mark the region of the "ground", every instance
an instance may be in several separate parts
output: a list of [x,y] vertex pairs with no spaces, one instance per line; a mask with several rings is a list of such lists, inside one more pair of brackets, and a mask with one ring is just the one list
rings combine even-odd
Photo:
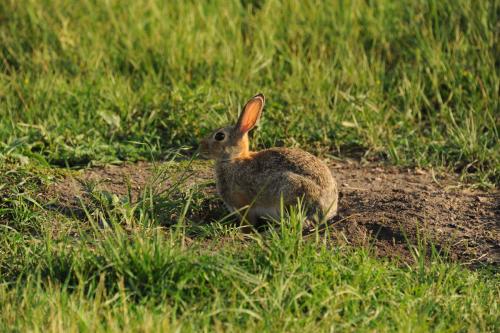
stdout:
[[[329,223],[329,227],[336,242],[341,242],[358,246],[373,246],[378,255],[412,260],[410,248],[418,247],[420,241],[434,247],[444,256],[475,266],[479,264],[500,264],[500,193],[495,190],[485,191],[473,189],[459,181],[457,175],[429,170],[388,166],[378,163],[361,163],[350,160],[344,162],[328,162],[340,186],[340,200],[338,216]],[[121,197],[132,196],[132,201],[137,202],[141,192],[150,184],[162,165],[143,162],[133,164],[111,165],[83,170],[75,175],[68,176],[49,186],[42,196],[44,201],[56,202],[55,209],[74,215],[80,209],[79,199],[89,197],[89,184],[94,183],[97,190]],[[192,222],[198,224],[220,219],[226,214],[220,200],[216,197],[211,164],[194,161],[184,171],[188,173],[182,187],[200,189],[206,197],[196,216],[192,216]],[[182,167],[167,166],[163,170],[162,181],[155,183],[157,190],[167,191],[175,178],[179,178]]]

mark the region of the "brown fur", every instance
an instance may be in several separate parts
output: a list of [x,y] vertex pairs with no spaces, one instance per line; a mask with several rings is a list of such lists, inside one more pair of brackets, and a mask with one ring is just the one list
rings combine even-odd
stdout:
[[[278,218],[281,199],[286,206],[297,204],[298,199],[302,199],[308,210],[308,216],[328,219],[337,213],[338,190],[336,182],[327,166],[318,158],[300,149],[278,148],[273,148],[257,152],[250,152],[246,127],[252,129],[260,117],[264,103],[263,95],[258,95],[247,103],[251,108],[245,107],[236,126],[230,126],[219,129],[201,142],[201,153],[206,157],[215,159],[216,182],[218,191],[226,204],[230,209],[238,210],[249,207],[248,220],[253,223],[263,215],[269,215],[274,218]],[[245,124],[245,131],[241,131],[242,117],[246,119],[253,119],[251,126]],[[217,141],[214,136],[220,132],[224,133],[225,137],[223,141]],[[255,107],[255,98],[259,99],[260,108]],[[258,114],[247,114],[257,112]]]

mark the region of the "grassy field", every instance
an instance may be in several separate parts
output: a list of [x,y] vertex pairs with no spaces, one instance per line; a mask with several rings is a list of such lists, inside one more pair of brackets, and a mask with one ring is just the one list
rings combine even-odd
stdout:
[[86,207],[84,217],[67,216],[48,208],[37,196],[44,187],[76,169],[111,163],[165,160],[178,153],[190,155],[203,135],[215,127],[234,120],[246,99],[260,91],[268,97],[261,128],[253,134],[254,147],[299,146],[324,157],[365,159],[458,172],[472,187],[493,188],[500,184],[499,1],[440,0],[414,1],[187,1],[4,0],[0,2],[0,331],[97,331],[101,330],[180,331],[498,331],[500,288],[498,271],[490,266],[472,271],[416,247],[414,265],[374,258],[369,248],[329,247],[328,234],[305,240],[300,233],[300,210],[283,218],[282,229],[245,238],[240,232],[220,222],[193,229],[186,218],[187,211],[199,209],[199,192],[183,193],[182,198],[165,196],[162,202],[174,216],[168,222],[154,214],[157,203],[147,199],[153,189],[146,189],[139,203],[96,195],[97,207]]

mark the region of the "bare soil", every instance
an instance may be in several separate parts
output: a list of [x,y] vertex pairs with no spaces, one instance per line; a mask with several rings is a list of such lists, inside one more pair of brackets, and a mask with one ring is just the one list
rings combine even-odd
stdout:
[[[330,162],[331,169],[337,180],[340,188],[339,215],[329,224],[329,230],[333,232],[335,242],[372,247],[377,255],[414,261],[414,250],[420,243],[420,248],[433,248],[451,259],[475,266],[481,264],[500,265],[500,194],[498,190],[486,191],[474,190],[461,183],[455,174],[435,174],[432,170],[408,169],[372,163],[363,165],[357,162]],[[75,177],[67,177],[48,187],[43,195],[59,211],[78,216],[78,201],[89,196],[89,186],[120,197],[126,196],[137,201],[141,192],[148,186],[167,191],[179,178],[188,177],[182,186],[184,190],[195,185],[206,194],[200,209],[190,215],[190,220],[199,223],[207,223],[223,217],[226,213],[216,194],[212,171],[209,163],[197,162],[187,167],[159,165],[143,162],[139,163],[94,168],[83,170]],[[154,177],[162,172],[162,177]]]

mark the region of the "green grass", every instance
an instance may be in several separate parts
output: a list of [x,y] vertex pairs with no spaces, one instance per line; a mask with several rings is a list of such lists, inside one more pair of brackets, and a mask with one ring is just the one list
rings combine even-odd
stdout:
[[[284,216],[279,229],[245,236],[227,224],[216,222],[210,225],[196,225],[181,213],[196,209],[196,194],[188,192],[185,201],[173,201],[167,191],[148,201],[150,194],[158,191],[154,187],[145,189],[142,200],[134,204],[125,201],[111,200],[95,191],[94,196],[99,203],[92,209],[85,204],[86,216],[80,219],[66,217],[39,203],[33,194],[38,185],[29,171],[24,171],[21,183],[10,177],[12,191],[0,207],[0,220],[5,220],[0,229],[0,331],[48,330],[53,331],[175,331],[310,331],[392,331],[396,332],[461,331],[498,331],[500,288],[498,272],[485,268],[475,271],[448,262],[434,252],[425,253],[423,247],[414,251],[415,264],[407,265],[400,262],[375,259],[370,249],[333,245],[328,234],[303,237],[301,223],[305,215],[299,210]],[[167,228],[169,214],[155,214],[162,202],[176,203],[180,215],[174,227]],[[161,168],[171,169],[175,164],[165,164]]]
[[[299,231],[300,211],[283,218],[282,229],[244,239],[242,234],[222,221],[211,224],[195,223],[188,216],[204,209],[203,193],[198,189],[175,195],[179,186],[159,195],[145,189],[143,202],[135,203],[97,191],[81,217],[59,214],[37,196],[43,187],[77,167],[142,160],[167,160],[173,152],[194,150],[200,137],[215,127],[235,120],[244,101],[259,91],[268,98],[261,128],[254,134],[253,147],[298,146],[322,155],[385,160],[394,164],[455,170],[474,186],[493,187],[500,185],[500,147],[498,1],[440,0],[408,1],[178,1],[4,0],[0,2],[0,331],[175,331],[407,331],[498,331],[500,288],[497,270],[487,267],[471,271],[436,254],[414,251],[416,265],[377,259],[368,248],[333,247],[327,235],[304,240]],[[162,167],[180,168],[169,162]]]
[[240,106],[258,90],[268,96],[262,130],[256,136],[256,145],[263,147],[277,144],[298,145],[318,152],[348,155],[354,151],[395,163],[425,166],[446,166],[459,171],[480,184],[498,184],[500,177],[499,101],[498,44],[498,1],[316,1],[307,3],[272,1],[212,1],[208,2],[124,1],[23,1],[5,0],[0,5],[0,130],[1,152],[41,159],[52,165],[79,166],[94,163],[149,158],[151,149],[159,157],[165,149],[182,146],[194,147],[201,136],[214,127],[235,119]]
[[207,198],[203,198],[203,184],[185,187],[183,180],[162,191],[158,186],[179,164],[175,160],[160,165],[153,178],[158,180],[144,189],[138,201],[134,202],[102,192],[89,184],[92,199],[81,202],[82,216],[65,215],[37,196],[41,186],[51,183],[62,175],[48,169],[21,167],[0,170],[0,182],[6,185],[0,206],[0,331],[152,331],[235,331],[306,332],[329,331],[458,332],[465,331],[498,332],[500,288],[498,269],[485,266],[474,271],[451,261],[423,243],[411,248],[415,263],[377,258],[370,248],[357,248],[339,244],[330,239],[330,233],[303,236],[301,223],[305,217],[300,208],[282,217],[279,228],[246,235],[235,228],[222,212],[217,222],[192,221],[191,216],[204,208]]

